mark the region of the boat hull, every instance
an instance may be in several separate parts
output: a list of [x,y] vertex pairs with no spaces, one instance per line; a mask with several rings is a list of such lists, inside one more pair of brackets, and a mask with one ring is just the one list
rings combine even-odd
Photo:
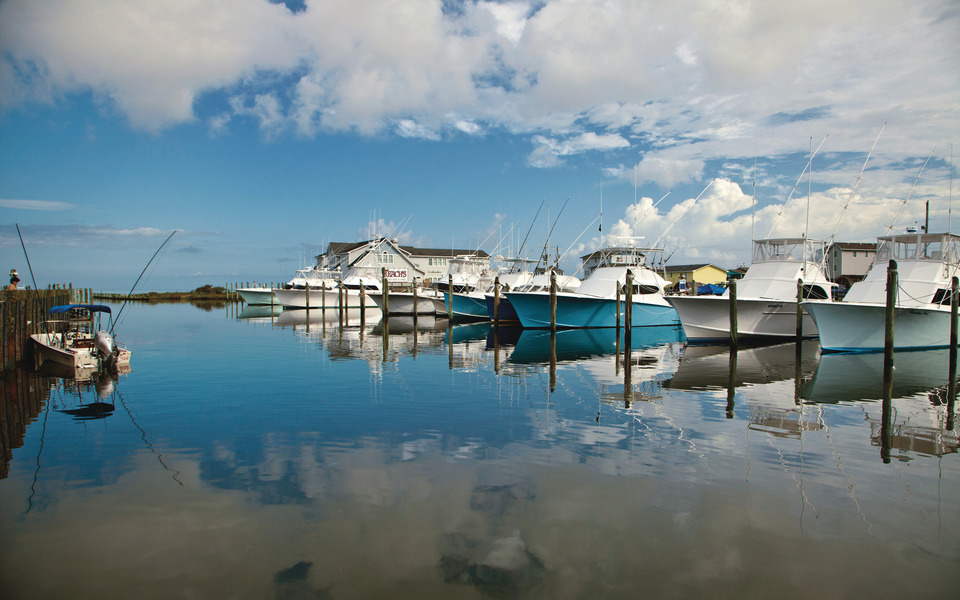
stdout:
[[269,288],[237,288],[236,292],[240,295],[244,302],[250,305],[264,305],[279,304],[273,291]]
[[[615,299],[591,297],[573,294],[557,294],[556,321],[557,328],[597,328],[617,326],[617,303]],[[515,292],[506,294],[511,304],[524,328],[551,328],[550,301],[550,294],[538,292]],[[675,310],[668,304],[633,301],[631,327],[670,325],[678,325],[679,321]],[[622,301],[620,307],[620,322],[625,326],[625,313]]]
[[[520,319],[509,300],[505,295],[501,294],[499,301],[499,306],[497,307],[499,314],[497,315],[501,323],[519,323]],[[494,320],[495,311],[494,302],[494,296],[488,293],[485,297],[487,309],[487,313],[490,320]]]
[[83,369],[99,367],[99,362],[91,344],[90,348],[77,348],[63,347],[63,336],[59,333],[38,333],[30,336],[43,361],[49,361],[75,369],[79,368]]
[[443,302],[441,297],[418,293],[415,300],[412,292],[391,292],[388,297],[389,307],[388,311],[383,311],[383,295],[379,293],[372,293],[366,294],[376,305],[383,312],[390,315],[436,315],[438,311],[438,305],[443,308]]
[[[886,307],[882,304],[845,302],[827,303],[810,302],[802,304],[814,317],[820,329],[820,345],[824,352],[859,352],[882,351],[884,347]],[[894,350],[907,350],[947,347],[949,343],[950,327],[950,307],[938,308],[905,307],[894,310]]]
[[444,294],[445,302],[452,302],[452,314],[454,318],[469,319],[477,319],[488,320],[489,318],[485,297],[481,294],[471,295],[472,294],[455,293],[451,294],[448,292]]
[[[339,290],[335,288],[329,288],[325,291],[318,289],[310,289],[309,296],[309,307],[307,294],[305,289],[277,289],[273,290],[279,304],[285,307],[296,308],[309,308],[313,309],[326,308],[339,308]],[[360,292],[354,290],[346,290],[345,308],[361,308]],[[373,305],[369,298],[364,298],[364,307]],[[369,292],[364,296],[370,296]]]
[[[730,303],[728,297],[710,296],[667,296],[668,300],[676,310],[688,341],[705,343],[730,340]],[[737,338],[775,339],[780,338],[795,338],[797,326],[797,301],[784,301],[771,299],[737,298]],[[804,337],[815,338],[818,334],[817,324],[805,309],[802,316],[802,333]]]

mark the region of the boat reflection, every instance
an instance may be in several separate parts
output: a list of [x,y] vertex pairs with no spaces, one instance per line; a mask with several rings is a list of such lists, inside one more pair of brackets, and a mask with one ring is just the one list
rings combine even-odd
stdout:
[[623,334],[618,335],[616,329],[576,329],[560,330],[554,333],[543,330],[523,330],[506,358],[504,369],[505,373],[519,376],[540,370],[544,365],[548,365],[549,389],[554,390],[558,385],[557,372],[569,368],[575,369],[579,378],[588,377],[597,387],[597,394],[601,402],[629,409],[634,402],[655,400],[661,398],[661,381],[675,369],[683,331],[677,326],[636,327],[632,332],[631,351],[627,354],[621,344]]
[[275,322],[279,327],[290,327],[296,330],[303,330],[309,332],[312,327],[315,331],[334,326],[339,326],[342,319],[343,327],[357,327],[375,323],[380,317],[380,310],[375,308],[362,310],[358,308],[346,309],[342,311],[330,309],[325,310],[315,309],[294,309],[286,308],[280,313]]
[[[792,342],[783,344],[740,347],[736,353],[735,369],[731,377],[731,351],[728,345],[687,345],[684,349],[678,370],[674,376],[665,383],[665,387],[686,390],[706,390],[727,389],[732,383],[737,387],[768,384],[795,379],[797,375],[797,344]],[[817,367],[819,348],[818,341],[802,341],[799,373],[801,378],[811,375]]]
[[[543,330],[523,330],[517,339],[513,350],[509,357],[508,362],[522,364],[549,363],[552,356],[560,363],[615,354],[623,349],[620,345],[616,328],[603,329],[577,329],[557,330],[555,337],[555,346],[551,342],[551,332]],[[635,327],[632,333],[631,350],[637,350],[682,341],[682,330],[677,326]]]
[[54,365],[48,361],[37,372],[42,378],[49,378],[49,401],[54,411],[71,416],[78,421],[102,419],[114,414],[116,406],[116,390],[117,378],[108,373],[93,369],[72,368],[62,365]]
[[953,404],[948,402],[949,364],[949,349],[935,349],[895,353],[891,399],[884,400],[882,391],[883,373],[883,355],[879,353],[834,353],[823,355],[814,376],[801,386],[802,397],[808,401],[823,404],[854,402],[860,403],[866,420],[870,424],[872,445],[881,447],[886,457],[893,451],[902,452],[901,461],[916,453],[934,456],[956,453],[960,447],[960,432],[956,427]]
[[242,307],[240,314],[236,318],[249,321],[264,321],[268,322],[281,315],[283,311],[283,307],[279,305],[253,305],[247,304]]
[[[822,356],[812,378],[801,386],[802,397],[811,401],[821,403],[882,399],[883,363],[883,353],[829,353]],[[894,353],[893,388],[892,397],[901,398],[926,393],[937,406],[946,402],[946,388],[949,376],[949,349],[935,349]]]

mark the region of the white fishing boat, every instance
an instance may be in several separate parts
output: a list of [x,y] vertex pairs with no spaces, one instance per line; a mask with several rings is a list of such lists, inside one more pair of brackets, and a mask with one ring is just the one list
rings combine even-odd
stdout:
[[267,285],[259,286],[239,287],[235,290],[241,297],[244,303],[256,306],[278,304],[278,301],[271,287]]
[[[628,270],[632,272],[632,318],[630,326],[634,327],[678,324],[676,312],[664,298],[664,289],[671,284],[645,265],[646,261],[661,253],[660,249],[622,246],[605,248],[582,257],[586,277],[575,292],[558,291],[556,305],[556,327],[562,328],[615,327],[619,319],[625,327],[625,298],[621,293],[619,304],[617,300],[617,290],[625,284]],[[544,328],[551,327],[550,290],[506,292],[506,295],[524,328]]]
[[416,291],[389,291],[387,300],[388,304],[388,310],[384,309],[383,293],[379,291],[373,291],[366,294],[381,311],[391,316],[396,315],[400,316],[419,315],[446,315],[444,294],[434,287],[421,287],[417,286]]
[[463,255],[450,259],[448,266],[447,277],[437,283],[438,287],[445,295],[445,305],[444,310],[449,310],[455,318],[468,319],[488,319],[485,295],[486,290],[493,284],[495,274],[489,269],[489,258],[474,254],[472,255]]
[[43,323],[44,331],[30,335],[34,343],[41,360],[54,362],[75,369],[94,369],[104,367],[117,370],[129,365],[131,352],[125,348],[118,346],[109,331],[109,321],[106,327],[101,327],[100,316],[104,314],[111,315],[110,307],[103,305],[83,304],[56,305],[48,310],[52,318]]
[[[737,336],[742,339],[756,338],[771,339],[796,336],[797,282],[802,279],[802,297],[830,303],[835,285],[825,275],[825,242],[801,238],[772,238],[754,241],[752,263],[745,276],[736,282]],[[671,295],[666,298],[677,311],[687,339],[694,342],[718,342],[730,340],[730,294],[729,289],[719,296],[695,296]],[[805,311],[802,317],[802,332],[804,337],[813,338],[817,336],[818,330],[813,318]]]
[[338,303],[338,283],[341,272],[316,266],[309,269],[298,269],[296,276],[281,288],[273,288],[272,292],[278,304],[285,307],[296,308],[305,308],[309,304],[310,308],[329,307],[336,307]]
[[909,233],[878,238],[876,258],[865,278],[851,286],[841,303],[804,302],[803,306],[813,317],[819,329],[821,348],[828,352],[851,351],[877,351],[884,349],[887,268],[891,260],[896,261],[898,276],[894,322],[894,350],[902,350],[943,347],[949,346],[950,322],[951,280],[960,274],[960,236],[946,233]]

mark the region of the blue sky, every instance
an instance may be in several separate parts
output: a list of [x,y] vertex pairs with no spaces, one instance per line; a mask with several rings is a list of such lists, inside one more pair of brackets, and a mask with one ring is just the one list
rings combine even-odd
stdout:
[[[953,229],[950,157],[960,128],[960,5],[950,0],[809,0],[804,2],[588,0],[496,2],[441,0],[311,0],[282,3],[263,0],[60,0],[0,2],[0,245],[4,269],[18,268],[23,283],[31,283],[15,225],[20,226],[38,285],[63,282],[110,291],[127,291],[166,236],[178,230],[137,290],[188,290],[204,284],[287,280],[330,241],[355,241],[377,231],[419,246],[514,251],[532,224],[529,247],[543,247],[550,220],[557,220],[550,243],[566,253],[562,265],[572,274],[581,255],[618,234],[660,239],[672,264],[709,261],[727,268],[749,262],[750,236],[795,235],[863,242],[922,220],[929,201],[932,231]],[[818,147],[811,176],[794,189],[812,148]],[[876,139],[876,147],[859,182],[857,177]],[[604,236],[598,231],[602,195]]]

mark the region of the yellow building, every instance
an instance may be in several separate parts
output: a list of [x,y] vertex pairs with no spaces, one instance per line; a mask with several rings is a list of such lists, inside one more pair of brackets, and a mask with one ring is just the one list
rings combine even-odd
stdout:
[[724,284],[727,279],[727,271],[712,264],[692,264],[690,265],[674,265],[665,267],[665,278],[674,284],[674,291],[681,278],[685,278],[688,290],[692,288],[694,284],[698,285],[709,284]]

